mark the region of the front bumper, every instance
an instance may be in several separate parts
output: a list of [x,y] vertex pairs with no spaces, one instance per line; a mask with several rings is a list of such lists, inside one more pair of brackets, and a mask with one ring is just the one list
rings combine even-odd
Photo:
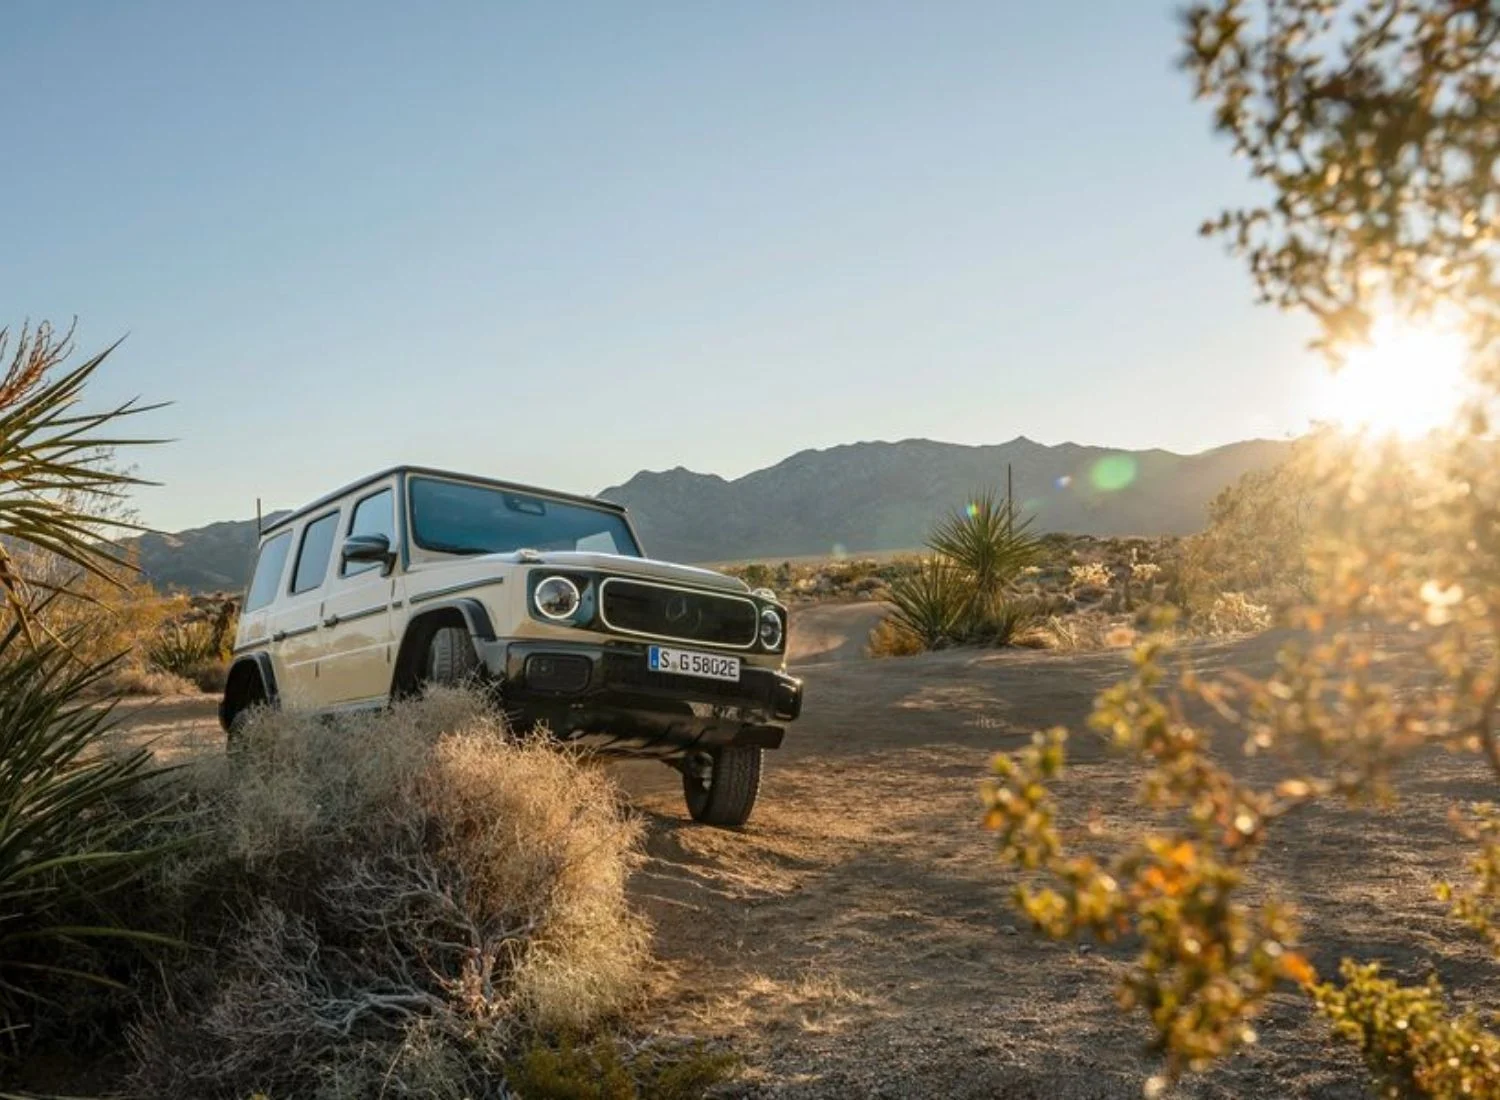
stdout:
[[478,643],[508,716],[523,727],[545,724],[555,736],[605,749],[651,755],[677,755],[688,749],[734,744],[778,748],[785,734],[779,723],[795,720],[801,712],[803,688],[801,680],[778,671],[742,664],[738,683],[651,671],[645,644],[500,640]]

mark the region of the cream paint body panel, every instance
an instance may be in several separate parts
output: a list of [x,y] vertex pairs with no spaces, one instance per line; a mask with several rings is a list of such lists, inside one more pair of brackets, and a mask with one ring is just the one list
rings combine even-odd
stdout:
[[286,595],[269,609],[268,620],[271,640],[270,651],[277,683],[283,703],[295,709],[314,708],[321,705],[318,680],[318,663],[321,652],[320,638],[323,594],[320,588],[294,596]]
[[235,643],[236,650],[247,648],[268,642],[269,637],[269,607],[264,607],[252,612],[242,614],[239,620]]
[[386,697],[392,680],[393,639],[391,602],[395,583],[377,568],[346,578],[332,577],[326,584],[330,591],[324,601],[321,648],[324,655],[315,681],[319,706],[339,705]]

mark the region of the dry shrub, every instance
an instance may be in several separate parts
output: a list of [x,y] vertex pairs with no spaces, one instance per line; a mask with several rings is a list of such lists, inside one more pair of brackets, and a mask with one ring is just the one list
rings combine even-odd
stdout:
[[1053,649],[1066,652],[1083,652],[1108,648],[1113,644],[1109,637],[1117,622],[1101,611],[1084,611],[1066,616],[1052,615],[1025,635],[1018,643],[1033,648]]
[[639,858],[639,834],[606,774],[549,742],[513,739],[481,698],[442,690],[376,717],[325,722],[265,710],[252,719],[230,767],[206,768],[199,777],[215,837],[181,862],[161,890],[191,924],[200,913],[216,914],[217,927],[197,927],[192,940],[219,943],[218,957],[174,977],[170,1006],[138,1031],[135,1094],[241,1098],[251,1091],[322,1098],[499,1096],[504,1062],[533,1035],[587,1029],[623,1010],[639,993],[648,955],[648,927],[626,904],[625,881]]
[[192,683],[199,692],[211,694],[222,694],[227,684],[229,665],[227,660],[211,659],[188,666],[181,673],[182,677]]
[[[159,694],[181,690],[194,691],[190,685],[183,689],[178,681],[162,680],[165,691],[149,690],[149,663],[143,658],[148,645],[169,620],[184,613],[188,605],[186,598],[159,594],[138,574],[132,561],[124,560],[111,564],[100,563],[100,573],[86,572],[60,557],[32,548],[23,548],[13,554],[35,584],[49,584],[64,588],[32,613],[38,627],[56,637],[67,637],[69,648],[81,666],[91,667],[118,658],[119,666],[108,680],[98,685],[98,690],[114,691],[116,683],[125,685],[120,691],[129,694]],[[9,625],[11,609],[0,610],[0,624]]]
[[1074,565],[1069,568],[1069,578],[1070,586],[1075,589],[1109,589],[1114,583],[1114,574],[1103,562],[1091,561],[1082,564]]
[[1237,634],[1258,632],[1271,627],[1273,617],[1269,606],[1252,602],[1245,594],[1238,592],[1226,592],[1216,595],[1205,617],[1206,624],[1210,632],[1218,634]]
[[1033,624],[1017,634],[1011,643],[1016,647],[1029,649],[1048,650],[1062,648],[1058,636],[1048,625],[1056,616],[1050,616],[1046,622]]
[[635,1100],[644,1096],[656,1100],[698,1100],[733,1071],[739,1059],[698,1042],[673,1040],[646,1045],[628,1053],[606,1036],[583,1044],[565,1036],[556,1043],[535,1043],[507,1065],[507,1077],[516,1095],[527,1100]]
[[197,684],[177,674],[146,668],[134,663],[122,662],[114,667],[100,679],[95,688],[96,693],[111,696],[129,695],[134,696],[154,696],[198,693],[199,688]]
[[870,632],[867,643],[867,649],[870,657],[897,657],[914,655],[925,651],[927,647],[919,636],[907,628],[891,619],[884,619]]

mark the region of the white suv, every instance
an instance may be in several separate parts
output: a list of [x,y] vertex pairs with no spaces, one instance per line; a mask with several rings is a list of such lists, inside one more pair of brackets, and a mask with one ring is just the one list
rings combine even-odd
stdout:
[[687,806],[696,820],[725,826],[746,821],[758,792],[763,749],[780,747],[786,723],[801,713],[802,683],[784,672],[787,612],[772,594],[717,572],[645,558],[625,508],[611,502],[430,469],[399,467],[370,476],[299,510],[264,529],[242,612],[220,718],[232,741],[246,712],[260,704],[327,713],[378,707],[429,684],[479,679],[493,687],[509,719],[521,729],[543,725],[559,738],[609,751],[660,758],[682,773]]

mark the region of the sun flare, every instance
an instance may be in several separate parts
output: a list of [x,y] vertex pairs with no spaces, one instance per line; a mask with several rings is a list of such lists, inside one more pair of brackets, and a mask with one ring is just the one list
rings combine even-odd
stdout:
[[1467,342],[1454,330],[1405,324],[1388,318],[1375,322],[1368,343],[1350,348],[1338,373],[1324,375],[1317,401],[1319,419],[1335,422],[1345,428],[1411,439],[1420,437],[1450,422],[1462,401]]

